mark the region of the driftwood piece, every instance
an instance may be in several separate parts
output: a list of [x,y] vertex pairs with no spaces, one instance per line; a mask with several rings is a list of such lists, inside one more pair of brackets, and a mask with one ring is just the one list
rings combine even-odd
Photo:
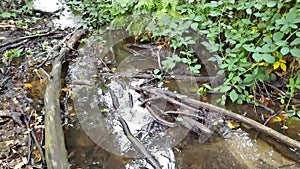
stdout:
[[[44,97],[45,111],[45,153],[47,165],[47,169],[65,169],[70,168],[67,156],[67,152],[65,148],[64,135],[62,128],[61,119],[60,103],[59,101],[61,89],[61,79],[62,61],[67,55],[70,49],[66,47],[62,48],[58,57],[56,57],[53,63],[49,81],[48,85],[47,85]],[[86,33],[82,30],[78,30],[70,39],[69,41],[78,41],[80,37],[81,37]],[[79,33],[82,36],[78,36]]]
[[182,95],[171,92],[166,90],[151,88],[134,88],[135,90],[142,91],[146,92],[159,97],[166,98],[175,98],[178,100],[180,100],[181,104],[192,107],[196,109],[202,108],[207,109],[214,112],[220,113],[224,115],[232,118],[243,123],[252,127],[256,130],[260,132],[270,136],[282,143],[286,145],[297,149],[300,150],[300,142],[297,141],[264,125],[256,121],[241,115],[225,109],[211,104],[192,99]]

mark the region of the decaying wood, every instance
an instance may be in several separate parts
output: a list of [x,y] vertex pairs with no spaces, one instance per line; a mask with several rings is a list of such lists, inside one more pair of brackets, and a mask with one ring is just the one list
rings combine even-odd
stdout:
[[[210,110],[211,112],[220,113],[226,116],[230,117],[247,125],[264,134],[268,135],[272,137],[278,141],[285,144],[286,145],[297,149],[300,150],[300,142],[299,142],[268,127],[256,121],[246,117],[233,112],[217,106],[207,103],[192,99],[182,95],[165,90],[152,88],[132,88],[138,91],[142,91],[148,93],[157,97],[161,97],[166,99],[167,101],[171,100],[166,98],[174,98],[183,105],[186,105],[182,108],[191,107],[198,110],[201,109],[199,108]],[[177,102],[173,102],[174,105]]]
[[[65,47],[60,50],[60,55],[53,60],[52,69],[48,85],[47,85],[44,97],[45,111],[45,153],[47,165],[47,169],[65,169],[70,168],[68,161],[66,149],[65,150],[64,134],[62,128],[61,120],[60,101],[59,102],[61,87],[61,78],[62,62],[67,55],[70,49],[67,47]],[[72,42],[78,41],[86,32],[82,30],[77,30],[74,34],[70,39],[68,44]],[[71,43],[75,45],[77,43]]]

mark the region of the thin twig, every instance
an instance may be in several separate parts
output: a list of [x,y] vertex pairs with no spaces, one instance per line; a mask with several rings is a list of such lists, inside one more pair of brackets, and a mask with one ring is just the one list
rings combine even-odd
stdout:
[[171,127],[175,127],[176,125],[176,123],[174,123],[167,121],[162,118],[155,112],[154,111],[147,103],[145,106],[149,112],[152,117],[153,117],[155,121],[165,126]]
[[31,129],[30,128],[29,124],[28,126],[29,122],[29,119],[28,121],[25,117],[25,122],[27,126],[26,126],[28,131],[29,131],[32,138],[35,143],[35,145],[39,151],[40,155],[41,153],[42,162],[45,163],[44,153],[42,148],[34,133],[35,132]]
[[31,35],[22,37],[18,39],[8,42],[4,43],[5,44],[0,45],[0,49],[11,44],[13,44],[19,42],[23,40],[31,39],[44,36],[47,36],[55,33],[55,30],[51,31],[46,33],[40,34]]
[[56,45],[51,48],[48,53],[44,61],[37,66],[37,68],[41,68],[51,57],[53,58],[52,59],[60,55],[58,54],[54,56],[51,55],[53,54],[52,53],[65,43],[79,28],[78,26],[77,28],[76,28],[62,40]]
[[205,118],[198,115],[188,112],[184,111],[180,111],[178,110],[176,111],[166,111],[161,114],[165,115],[170,114],[175,114],[187,116],[192,117],[199,119],[203,119]]
[[268,124],[271,119],[275,117],[281,113],[279,110],[277,113],[275,113],[268,117],[268,118],[264,123],[265,126]]

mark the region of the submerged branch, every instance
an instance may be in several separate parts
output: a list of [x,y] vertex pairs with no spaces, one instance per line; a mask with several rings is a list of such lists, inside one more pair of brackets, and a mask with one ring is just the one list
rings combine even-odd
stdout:
[[154,95],[158,97],[162,97],[168,101],[170,101],[172,97],[175,100],[175,99],[180,101],[172,102],[174,104],[180,103],[180,105],[186,105],[183,107],[192,107],[198,111],[201,107],[202,108],[225,115],[252,127],[258,131],[270,136],[279,141],[291,147],[296,148],[300,151],[300,142],[299,142],[268,127],[256,121],[246,117],[233,112],[217,106],[207,103],[192,99],[182,95],[171,92],[166,90],[151,88],[137,88],[133,87],[134,90],[146,92],[150,94]]

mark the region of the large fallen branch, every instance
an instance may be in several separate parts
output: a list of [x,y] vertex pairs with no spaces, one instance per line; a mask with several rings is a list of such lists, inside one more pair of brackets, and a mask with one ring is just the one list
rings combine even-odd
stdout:
[[[60,103],[59,101],[61,89],[61,78],[62,62],[67,55],[70,49],[75,48],[76,43],[86,32],[82,30],[77,30],[69,40],[68,45],[60,50],[60,56],[56,57],[52,65],[52,70],[50,74],[49,84],[47,85],[44,97],[45,111],[45,153],[47,165],[47,169],[65,169],[70,168],[67,156],[67,152],[65,148],[64,135],[62,128],[61,119]],[[73,46],[68,46],[71,44]]]
[[291,147],[296,148],[300,151],[300,142],[299,142],[268,127],[254,120],[250,119],[246,117],[225,109],[211,104],[192,99],[182,95],[165,90],[153,88],[132,88],[138,91],[141,91],[146,92],[150,94],[155,95],[155,97],[160,97],[169,102],[170,98],[173,98],[180,101],[177,102],[180,102],[186,106],[182,108],[189,106],[196,109],[202,108],[209,110],[213,112],[220,113],[226,116],[230,117],[247,125],[252,127],[256,130],[262,133],[266,134],[283,143]]

